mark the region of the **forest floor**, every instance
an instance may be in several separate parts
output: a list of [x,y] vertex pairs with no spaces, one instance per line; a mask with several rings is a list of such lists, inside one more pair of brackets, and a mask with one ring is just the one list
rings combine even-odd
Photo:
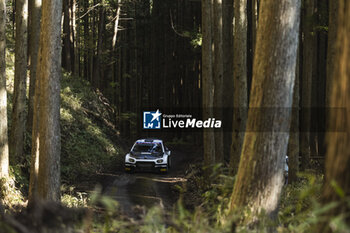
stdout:
[[198,154],[195,152],[190,152],[176,149],[172,151],[172,167],[170,168],[168,173],[164,174],[153,172],[143,172],[127,173],[118,171],[118,172],[112,174],[108,173],[103,173],[99,174],[98,182],[102,185],[103,194],[116,200],[119,204],[120,209],[122,213],[129,217],[136,217],[143,208],[149,209],[155,206],[158,206],[166,210],[171,211],[171,210],[178,199],[180,194],[178,186],[184,186],[187,181],[187,174],[190,168],[190,165],[200,162]]

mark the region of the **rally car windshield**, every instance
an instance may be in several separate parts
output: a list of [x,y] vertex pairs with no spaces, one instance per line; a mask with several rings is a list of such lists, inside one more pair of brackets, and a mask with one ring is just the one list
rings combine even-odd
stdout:
[[143,144],[136,144],[133,149],[132,151],[137,153],[144,152],[153,153],[157,152],[161,152],[161,148],[160,144],[152,143],[147,143]]

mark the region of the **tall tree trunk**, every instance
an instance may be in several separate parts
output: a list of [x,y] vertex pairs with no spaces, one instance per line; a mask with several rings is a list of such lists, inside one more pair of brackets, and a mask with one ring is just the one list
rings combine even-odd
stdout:
[[121,4],[121,0],[118,0],[118,2],[117,6],[115,19],[114,26],[114,32],[112,41],[112,45],[113,51],[115,51],[116,41],[117,43],[117,38],[119,23],[120,14]]
[[[324,107],[326,106],[326,92],[327,66],[327,33],[323,30],[318,30],[317,33],[318,46],[317,51],[317,59],[316,69],[317,67],[316,80],[317,85],[316,88],[316,111],[313,111],[317,114],[311,119],[316,119],[316,131],[315,145],[317,156],[325,156],[325,134],[326,116],[326,112]],[[328,5],[327,1],[317,1],[318,7],[317,13],[318,25],[321,25],[321,27],[327,27],[328,23]]]
[[251,27],[252,33],[252,50],[253,58],[255,53],[256,35],[258,24],[258,1],[260,0],[252,0],[252,19],[252,29]]
[[234,105],[233,124],[232,141],[230,155],[230,170],[232,174],[236,174],[238,169],[244,137],[244,133],[247,116],[248,106],[247,74],[247,4],[247,0],[234,0],[235,27],[234,48],[234,74],[233,78],[234,82]]
[[[202,87],[203,109],[203,120],[213,116],[213,108],[212,110],[214,99],[213,71],[212,62],[212,30],[211,26],[212,12],[212,0],[202,0],[202,33],[203,37],[202,48],[202,77],[203,83]],[[205,130],[203,133],[204,159],[204,165],[208,166],[212,165],[215,161],[215,141],[214,134],[213,130]]]
[[[116,51],[117,37],[118,33],[120,13],[121,5],[121,0],[118,0],[117,5],[115,20],[114,25],[114,31],[112,41],[112,53],[111,53],[113,58],[112,67],[112,71],[113,83],[118,83],[120,86],[120,84],[118,81],[118,75],[117,68],[120,63],[120,59],[118,63],[118,54]],[[121,116],[118,114],[120,113],[119,110],[120,109],[119,102],[118,103],[120,88],[119,90],[118,85],[114,85],[116,86],[115,92],[117,93],[113,95],[113,103],[118,106],[117,116]]]
[[103,71],[102,66],[103,38],[104,31],[105,17],[105,8],[104,3],[102,0],[102,5],[100,6],[99,13],[98,31],[97,40],[97,52],[95,64],[95,68],[93,71],[94,75],[93,80],[94,78],[94,86],[101,89],[103,82],[101,79],[104,77],[101,75]]
[[75,55],[74,53],[75,49],[74,45],[75,45],[74,31],[73,24],[74,26],[73,17],[73,0],[69,0],[69,30],[70,34],[69,38],[71,46],[70,47],[71,68],[71,71],[74,72],[75,67],[74,69],[75,63],[74,65],[75,59]]
[[[216,109],[214,117],[217,119],[222,119],[223,113],[223,108],[222,110],[223,104],[223,49],[222,26],[222,0],[214,0],[213,11],[213,41],[214,45],[213,68],[213,76],[215,89],[214,92],[214,105]],[[220,128],[215,134],[215,163],[222,163],[224,160],[223,132]]]
[[64,0],[63,9],[64,18],[63,19],[63,51],[62,55],[63,61],[62,59],[63,67],[64,67],[66,71],[71,72],[72,70],[72,61],[71,52],[72,46],[70,38],[71,38],[70,21],[70,16],[69,12],[70,8],[70,0]]
[[327,70],[326,91],[326,107],[329,107],[331,103],[332,79],[332,75],[334,72],[335,60],[336,50],[337,32],[338,24],[337,26],[338,20],[337,20],[339,8],[339,1],[329,1],[329,13],[328,34],[328,40],[327,61]]
[[39,124],[37,115],[39,111],[39,103],[38,98],[40,90],[40,83],[39,85],[40,78],[37,78],[38,71],[37,67],[39,55],[39,45],[38,41],[40,41],[40,29],[41,9],[42,1],[40,0],[30,1],[29,9],[30,13],[29,38],[30,74],[29,102],[27,126],[32,132],[32,148],[31,155],[30,174],[29,189],[28,200],[29,204],[32,204],[37,193],[37,179],[39,166],[38,165],[39,154],[38,125]]
[[[245,208],[255,215],[264,209],[268,215],[275,215],[283,184],[283,171],[285,156],[287,151],[293,92],[298,41],[300,4],[300,0],[288,0],[282,1],[266,0],[261,2],[259,25],[257,36],[256,52],[254,60],[253,79],[247,125],[239,168],[231,199],[230,209]],[[252,219],[244,219],[249,222],[256,220]]]
[[40,30],[41,8],[41,0],[34,0],[29,2],[29,12],[30,12],[29,16],[30,18],[28,27],[29,29],[29,50],[28,48],[29,53],[30,73],[29,99],[28,110],[27,125],[27,129],[30,130],[32,129],[33,119],[34,98],[35,92],[35,86],[37,70],[38,54],[39,45],[38,41],[40,40]]
[[[344,132],[336,132],[328,134],[327,143],[327,152],[325,164],[326,166],[325,181],[323,189],[323,201],[326,203],[337,202],[338,206],[332,209],[327,213],[331,219],[342,214],[345,216],[344,222],[349,223],[350,219],[349,214],[350,208],[347,202],[350,192],[350,151],[349,149],[350,139],[350,64],[350,3],[348,0],[339,0],[338,22],[338,26],[334,60],[333,72],[331,77],[332,81],[332,92],[330,105],[334,107],[342,108],[342,111],[330,111],[330,127],[333,129],[344,130]],[[322,225],[319,232],[335,232],[330,225],[326,226]]]
[[[332,108],[331,104],[332,86],[333,82],[332,79],[334,71],[336,51],[337,32],[338,24],[337,26],[338,20],[337,20],[339,8],[339,1],[329,1],[329,12],[328,35],[327,58],[327,66],[326,89],[326,93],[325,104],[326,108]],[[329,128],[330,120],[329,109],[327,109],[326,114],[326,126],[327,130]]]
[[9,160],[8,141],[7,108],[7,102],[6,79],[6,0],[1,0],[0,3],[0,120],[1,118],[0,125],[0,178],[8,177],[9,172]]
[[[226,110],[223,116],[223,121],[229,123],[228,128],[233,128],[231,123],[233,115],[233,110],[232,112],[233,104],[233,91],[232,93],[233,85],[233,52],[234,54],[233,43],[233,0],[223,0],[223,49],[223,100],[224,98],[223,105]],[[224,131],[224,149],[225,161],[229,161],[230,157],[230,148],[232,140],[232,133],[229,131]]]
[[27,70],[27,34],[28,12],[28,0],[16,0],[16,31],[15,54],[15,70],[14,93],[13,103],[12,118],[12,123],[10,139],[10,156],[15,163],[19,163],[24,160],[23,154],[24,146],[24,138],[25,128],[26,112],[25,114],[26,106],[26,92]]
[[80,53],[79,49],[80,43],[79,44],[80,39],[80,35],[79,24],[80,20],[77,20],[77,16],[79,19],[79,6],[77,2],[77,0],[72,0],[72,15],[71,19],[72,29],[72,34],[74,49],[74,53],[73,51],[74,57],[74,64],[73,69],[74,75],[79,76],[80,74]]
[[43,1],[42,12],[42,18],[40,42],[41,54],[41,59],[38,65],[40,68],[40,75],[39,73],[41,91],[40,100],[40,116],[39,137],[40,143],[38,187],[38,194],[41,199],[48,200],[59,201],[60,199],[60,138],[60,89],[61,67],[61,24],[62,0],[48,0]]
[[300,144],[302,160],[301,163],[301,169],[304,170],[309,167],[311,152],[311,140],[310,136],[311,124],[312,84],[313,68],[313,61],[315,45],[315,36],[313,32],[313,23],[312,19],[314,11],[314,0],[305,0],[303,8],[303,39],[304,37],[303,46],[303,65],[301,89],[301,127]]
[[293,104],[292,115],[290,135],[289,139],[288,148],[288,154],[287,152],[288,158],[288,182],[291,183],[297,181],[297,174],[299,170],[300,143],[299,132],[299,118],[300,96],[300,78],[299,71],[300,51],[300,47],[298,47],[298,53],[297,58],[295,82],[293,94]]
[[[89,80],[89,17],[87,13],[83,18],[84,18],[83,22],[84,26],[84,50],[83,48],[84,54],[84,63],[83,61],[84,67],[84,76],[86,80]],[[84,1],[83,4],[84,12],[87,12],[89,7],[89,1]]]
[[[28,205],[33,205],[38,197],[38,186],[39,164],[39,160],[40,152],[39,154],[40,140],[40,134],[39,130],[40,122],[40,98],[42,90],[41,89],[41,79],[40,75],[42,71],[39,69],[42,69],[42,48],[39,48],[38,54],[39,56],[37,71],[38,76],[35,81],[35,86],[34,90],[35,90],[33,98],[33,113],[32,136],[31,158],[30,169],[29,189],[28,196]],[[40,41],[40,34],[39,39]]]

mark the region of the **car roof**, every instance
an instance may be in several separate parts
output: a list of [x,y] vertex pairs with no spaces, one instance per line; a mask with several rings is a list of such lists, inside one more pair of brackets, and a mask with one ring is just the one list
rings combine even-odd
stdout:
[[135,142],[137,143],[162,143],[164,142],[160,139],[148,138],[144,139],[140,139]]

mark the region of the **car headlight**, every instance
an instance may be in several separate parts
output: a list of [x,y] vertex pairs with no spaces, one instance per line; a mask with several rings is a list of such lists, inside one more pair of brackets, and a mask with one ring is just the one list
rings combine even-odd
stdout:
[[129,162],[134,163],[135,161],[135,159],[131,158],[129,158]]
[[155,162],[160,163],[164,162],[163,161],[163,159],[159,159]]

